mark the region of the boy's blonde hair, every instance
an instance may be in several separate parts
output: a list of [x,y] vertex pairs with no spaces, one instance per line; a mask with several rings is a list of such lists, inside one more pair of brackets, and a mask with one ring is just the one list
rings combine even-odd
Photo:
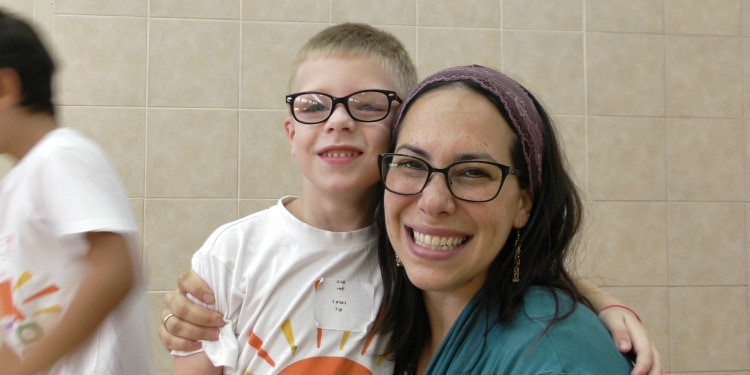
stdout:
[[301,64],[309,59],[319,57],[342,56],[353,57],[364,56],[373,58],[394,80],[397,86],[397,92],[402,99],[407,96],[416,85],[418,80],[415,66],[403,45],[396,37],[389,33],[366,24],[356,23],[343,23],[326,28],[311,38],[299,51],[293,65],[292,82],[295,78],[298,69]]

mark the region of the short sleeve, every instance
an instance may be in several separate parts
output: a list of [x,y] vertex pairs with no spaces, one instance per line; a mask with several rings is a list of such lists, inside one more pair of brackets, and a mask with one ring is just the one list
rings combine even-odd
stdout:
[[196,302],[223,314],[225,324],[220,330],[219,339],[215,341],[202,341],[202,348],[194,352],[185,352],[173,351],[172,355],[189,355],[203,350],[214,365],[235,369],[239,358],[239,344],[236,332],[236,324],[243,298],[233,290],[233,269],[215,255],[225,249],[240,246],[226,236],[220,236],[221,230],[216,230],[206,242],[194,255],[192,259],[192,268],[208,285],[215,294],[215,305],[207,305],[190,296]]
[[44,206],[48,211],[48,217],[54,219],[51,223],[53,231],[60,236],[97,231],[108,231],[118,233],[132,233],[137,230],[120,180],[107,157],[96,145],[81,140],[71,145],[59,146],[52,149],[39,168],[40,179],[38,188],[45,202]]

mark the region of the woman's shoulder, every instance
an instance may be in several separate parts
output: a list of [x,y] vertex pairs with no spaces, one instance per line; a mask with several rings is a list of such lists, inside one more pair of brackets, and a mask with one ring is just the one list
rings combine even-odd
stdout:
[[544,320],[548,321],[555,316],[556,313],[561,313],[569,312],[575,307],[574,313],[586,315],[594,313],[585,306],[578,304],[574,304],[572,297],[561,290],[554,288],[536,286],[531,288],[525,293],[521,314],[526,318],[533,320]]
[[560,371],[583,371],[580,373],[596,373],[605,369],[609,373],[628,373],[631,367],[627,359],[620,354],[606,329],[593,311],[581,303],[575,303],[571,297],[560,290],[540,287],[534,287],[527,293],[521,310],[509,325],[500,329],[506,329],[520,341],[525,348],[527,359],[544,362],[548,360],[550,365],[559,366]]
[[573,343],[583,340],[590,343],[593,339],[598,342],[605,342],[614,349],[614,345],[606,329],[593,311],[583,304],[574,302],[571,296],[558,289],[539,287],[533,287],[527,293],[524,299],[523,305],[516,317],[510,325],[509,329],[514,329],[526,327],[529,331],[537,331],[538,335],[554,344],[564,345],[568,343]]
[[627,360],[619,354],[606,330],[593,312],[583,305],[573,303],[572,299],[560,290],[536,287],[528,291],[522,305],[513,319],[506,324],[492,323],[497,317],[497,311],[474,304],[459,319],[441,348],[440,360],[434,364],[435,373],[449,373],[454,370],[462,373],[563,374],[628,374],[631,367]]

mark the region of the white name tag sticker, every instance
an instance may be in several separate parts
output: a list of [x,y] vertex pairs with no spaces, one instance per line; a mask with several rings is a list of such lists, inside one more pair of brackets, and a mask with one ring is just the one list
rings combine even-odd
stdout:
[[365,332],[376,314],[374,303],[375,289],[372,284],[349,280],[330,278],[324,278],[319,281],[315,294],[314,319],[318,328],[344,331]]

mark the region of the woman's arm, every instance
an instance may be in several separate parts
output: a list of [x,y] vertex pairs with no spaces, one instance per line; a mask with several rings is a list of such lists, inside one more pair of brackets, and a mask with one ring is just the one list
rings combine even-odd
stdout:
[[214,303],[215,297],[208,285],[193,270],[180,275],[178,279],[178,289],[166,294],[164,298],[165,308],[162,312],[162,321],[159,325],[159,337],[164,347],[169,350],[193,351],[201,347],[199,340],[206,340],[213,341],[219,338],[219,329],[225,324],[223,315],[193,301],[186,297],[187,293],[210,305]]
[[623,353],[636,352],[636,362],[631,375],[649,375],[664,374],[664,369],[661,363],[659,354],[646,329],[639,317],[632,310],[625,308],[623,302],[603,290],[588,280],[578,278],[575,285],[589,301],[602,322],[610,332],[619,350]]

